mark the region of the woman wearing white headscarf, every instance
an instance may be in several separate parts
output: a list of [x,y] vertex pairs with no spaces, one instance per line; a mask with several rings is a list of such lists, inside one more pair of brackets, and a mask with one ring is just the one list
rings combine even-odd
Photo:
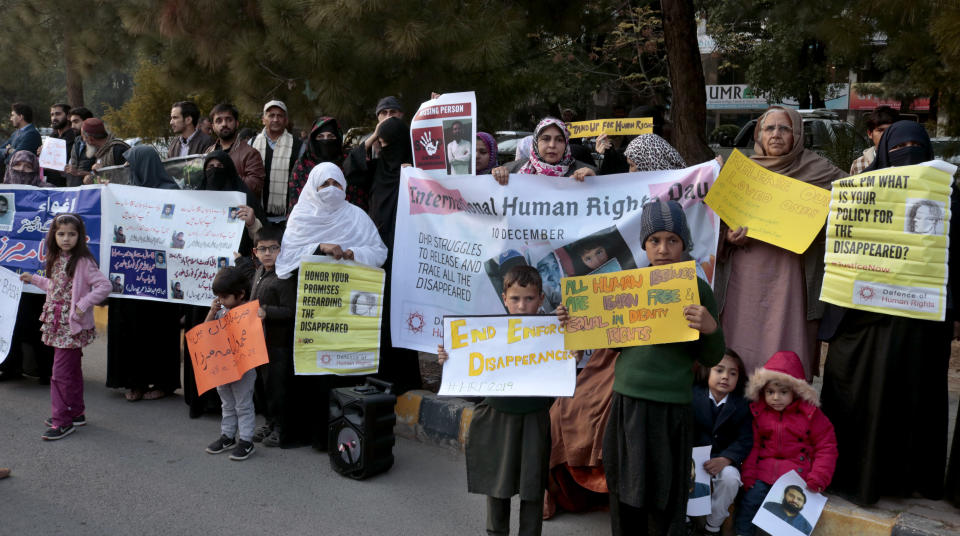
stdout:
[[362,209],[347,202],[345,198],[346,181],[342,172],[335,164],[323,162],[312,169],[299,200],[288,219],[281,250],[276,262],[276,270],[279,278],[286,279],[297,269],[303,256],[317,254],[352,260],[362,264],[379,267],[386,261],[387,250],[372,220]]

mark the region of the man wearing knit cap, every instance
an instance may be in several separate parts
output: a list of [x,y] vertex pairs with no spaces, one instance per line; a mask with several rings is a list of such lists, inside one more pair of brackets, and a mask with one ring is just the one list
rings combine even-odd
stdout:
[[379,137],[379,126],[387,119],[394,117],[401,119],[405,116],[402,106],[397,98],[393,96],[388,96],[381,99],[376,106],[375,112],[378,122],[377,128],[363,142],[367,152],[368,159],[377,159],[380,150]]
[[[95,158],[96,160],[91,169],[95,171],[102,168],[119,165],[126,163],[123,153],[130,147],[125,142],[108,133],[102,120],[98,118],[90,118],[83,121],[81,128],[81,136],[83,141],[87,146],[85,151],[88,158]],[[92,184],[92,176],[88,173],[83,180],[84,184]]]

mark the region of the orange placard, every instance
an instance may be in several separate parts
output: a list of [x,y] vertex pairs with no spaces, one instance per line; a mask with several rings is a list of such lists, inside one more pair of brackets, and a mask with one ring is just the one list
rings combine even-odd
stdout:
[[190,330],[186,335],[198,393],[202,394],[212,388],[239,380],[244,373],[257,366],[268,363],[268,357],[261,320],[257,315],[260,303],[256,300],[232,309],[219,319],[203,323]]

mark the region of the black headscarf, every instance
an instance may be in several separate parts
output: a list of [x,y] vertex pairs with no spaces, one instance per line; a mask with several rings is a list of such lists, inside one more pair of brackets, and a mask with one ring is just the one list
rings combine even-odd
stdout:
[[370,215],[376,225],[385,244],[392,252],[400,177],[402,163],[413,164],[409,128],[402,120],[392,116],[379,125],[379,137],[388,144],[382,147],[378,158],[371,188]]
[[[878,145],[874,162],[864,171],[871,171],[889,167],[919,164],[934,159],[932,144],[925,128],[917,122],[902,120],[891,124],[884,133]],[[892,152],[893,147],[907,142],[915,142],[917,146],[904,147]]]
[[180,189],[176,182],[171,178],[162,164],[159,155],[153,147],[146,145],[138,145],[127,150],[123,154],[131,169],[130,177],[132,185],[160,189]]
[[[251,193],[241,179],[229,154],[221,150],[215,150],[206,155],[203,166],[204,174],[199,185],[198,190],[215,191],[235,191],[244,193],[246,197],[245,204],[253,209],[256,218],[264,225],[268,225],[268,220],[259,198]],[[247,232],[243,232],[239,252],[246,257],[251,253],[253,244]],[[208,168],[208,165],[212,160],[217,160],[222,164],[223,168]],[[208,169],[211,171],[208,175]]]

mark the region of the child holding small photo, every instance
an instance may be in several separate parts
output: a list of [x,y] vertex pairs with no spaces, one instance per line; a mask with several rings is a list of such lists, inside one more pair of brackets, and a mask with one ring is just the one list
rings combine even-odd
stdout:
[[[551,444],[549,411],[554,399],[550,397],[488,397],[475,408],[465,449],[469,492],[487,495],[487,522],[486,529],[488,534],[509,534],[510,498],[520,493],[519,535],[540,535],[542,530],[542,509],[547,480]],[[544,300],[541,276],[535,268],[527,265],[518,265],[510,269],[503,278],[503,301],[511,315],[536,314]],[[561,305],[556,312],[560,323],[568,321],[568,311]],[[441,344],[437,349],[441,366],[449,356]]]
[[735,529],[739,536],[750,536],[756,533],[752,521],[774,483],[783,475],[794,469],[802,477],[810,491],[820,493],[829,485],[834,473],[838,452],[834,427],[819,408],[819,394],[806,380],[803,366],[797,353],[782,350],[774,354],[762,368],[757,369],[749,381],[746,391],[753,417],[753,448],[743,466],[743,483],[746,490],[736,516]]
[[697,372],[697,383],[693,388],[693,409],[695,424],[694,446],[711,446],[710,459],[703,465],[712,478],[711,513],[706,516],[704,531],[708,534],[718,534],[724,521],[729,515],[729,507],[734,501],[741,485],[740,466],[750,453],[753,443],[752,419],[747,401],[743,395],[747,377],[743,362],[735,351],[727,349],[721,361],[712,368],[700,367]]

